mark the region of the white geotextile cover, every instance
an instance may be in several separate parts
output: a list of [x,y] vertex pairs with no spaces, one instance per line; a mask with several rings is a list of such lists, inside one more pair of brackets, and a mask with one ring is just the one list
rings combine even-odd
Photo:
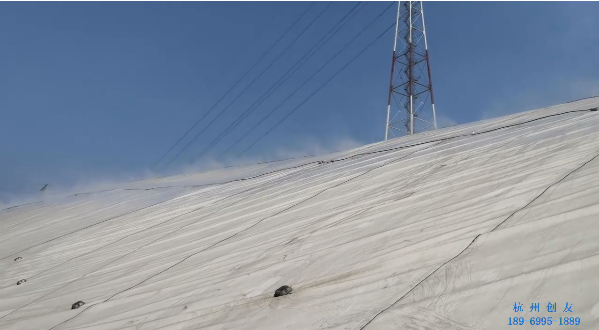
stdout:
[[[398,329],[509,329],[509,317],[522,317],[528,322],[516,328],[599,329],[599,113],[587,110],[599,106],[599,98],[591,98],[562,105],[396,139],[330,155],[223,169],[199,174],[135,182],[104,191],[71,195],[58,201],[34,203],[0,210],[0,329]],[[554,317],[552,326],[531,326],[528,321],[532,317]],[[558,317],[580,317],[579,326],[558,326]],[[293,287],[292,295],[273,298],[274,291],[283,284]],[[549,301],[558,304],[555,314],[545,310]],[[530,311],[530,303],[540,303],[540,312]],[[72,303],[83,301],[85,306],[71,311]],[[523,312],[514,312],[514,303],[523,305]],[[572,312],[563,312],[566,303],[572,306]]]

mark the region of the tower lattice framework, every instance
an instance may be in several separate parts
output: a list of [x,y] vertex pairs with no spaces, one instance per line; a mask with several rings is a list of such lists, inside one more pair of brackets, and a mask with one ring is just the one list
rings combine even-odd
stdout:
[[396,25],[391,72],[391,77],[387,109],[387,118],[385,134],[385,140],[405,134],[412,134],[430,129],[436,129],[437,126],[427,40],[422,1],[398,1]]

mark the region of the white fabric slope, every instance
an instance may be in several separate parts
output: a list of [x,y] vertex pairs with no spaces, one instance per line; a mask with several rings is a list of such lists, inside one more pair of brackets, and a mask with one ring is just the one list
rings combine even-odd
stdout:
[[[0,329],[418,329],[509,329],[509,317],[580,317],[580,326],[550,326],[567,329],[599,329],[599,112],[588,110],[599,106],[599,98],[590,98],[557,106],[382,142],[331,155],[224,169],[199,174],[135,182],[104,191],[73,195],[53,203],[36,203],[0,210]],[[274,290],[283,285],[293,286],[292,295],[273,298]],[[547,314],[545,307],[550,302],[557,302],[558,312]],[[541,312],[528,312],[533,301],[540,303]],[[72,303],[84,300],[85,306],[71,311]],[[514,313],[513,304],[523,303],[524,312]],[[573,305],[573,313],[561,312],[566,302]],[[526,323],[518,328],[539,328]]]

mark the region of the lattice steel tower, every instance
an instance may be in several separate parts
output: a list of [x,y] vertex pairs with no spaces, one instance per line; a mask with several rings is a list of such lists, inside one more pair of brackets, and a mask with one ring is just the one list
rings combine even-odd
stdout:
[[385,134],[386,141],[390,132],[394,138],[397,132],[412,134],[432,128],[436,129],[437,127],[430,67],[422,1],[399,1],[397,10],[396,27],[394,43],[387,111],[387,118]]

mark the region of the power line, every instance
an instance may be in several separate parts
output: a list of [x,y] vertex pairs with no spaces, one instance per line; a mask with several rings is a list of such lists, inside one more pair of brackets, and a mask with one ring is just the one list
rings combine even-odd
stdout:
[[204,148],[196,157],[200,157],[219,142],[234,129],[265,101],[271,95],[280,87],[294,74],[315,54],[351,20],[364,6],[355,11],[358,6],[362,4],[362,2],[358,2],[355,6],[336,23],[333,26],[329,31],[284,74],[263,94],[231,124],[217,137],[211,141],[209,145]]
[[288,34],[291,30],[305,15],[312,7],[316,3],[311,3],[305,11],[295,20],[275,42],[263,53],[258,58],[251,66],[221,97],[211,108],[186,131],[184,135],[179,138],[168,150],[168,151],[161,156],[151,168],[155,168],[176,146],[208,115],[212,112],[221,101],[246,77],[271,50]]
[[269,63],[269,65],[256,77],[247,85],[245,89],[232,100],[219,114],[189,141],[164,167],[165,168],[168,166],[176,159],[207,129],[222,115],[226,112],[226,110],[250,88],[276,61],[280,59],[285,52],[290,49],[290,46],[294,44],[315,22],[332,4],[332,2],[330,2],[300,33],[290,44],[285,47],[281,53],[279,53],[277,57]]
[[346,68],[363,53],[377,41],[395,25],[395,21],[379,35],[370,43],[365,47],[354,57],[339,70],[330,78],[323,84],[305,99],[296,107],[272,127],[241,153],[238,156],[242,155],[249,150],[255,145],[263,138],[282,123],[286,119],[298,109],[323,88],[340,73]]
[[340,49],[340,50],[315,72],[300,86],[291,94],[280,103],[276,106],[265,116],[248,131],[242,136],[225,151],[225,154],[238,144],[249,134],[254,130],[277,110],[286,102],[296,93],[302,88],[339,55],[348,47],[373,24],[387,11],[393,6],[393,2],[383,10],[383,11],[367,24],[362,30]]
[[[200,157],[212,147],[218,143],[252,113],[261,104],[290,78],[294,74],[339,31],[344,27],[347,22],[357,14],[363,7],[357,11],[352,12],[363,2],[359,2],[339,21],[297,62],[257,100],[247,109],[216,138],[206,147],[201,151],[197,157]],[[344,22],[343,21],[353,12],[353,15],[349,19]],[[323,42],[322,42],[325,38],[327,39]]]
[[249,134],[253,131],[285,103],[296,93],[300,90],[327,66],[359,37],[386,12],[393,6],[393,2],[375,17],[356,35],[349,41],[335,54],[324,64],[317,70],[307,79],[292,93],[288,96],[280,103],[276,106],[265,116],[248,131],[229,147],[225,152],[226,153],[236,146],[238,144]]

